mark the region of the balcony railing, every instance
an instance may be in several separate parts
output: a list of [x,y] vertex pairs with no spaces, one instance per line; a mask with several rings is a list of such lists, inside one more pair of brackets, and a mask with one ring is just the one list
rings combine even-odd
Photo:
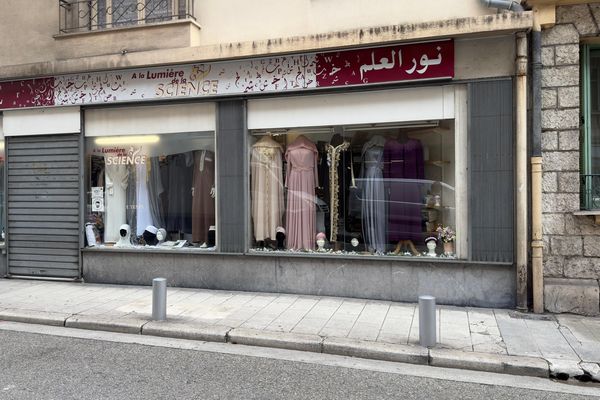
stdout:
[[592,174],[590,175],[581,175],[580,190],[581,210],[600,210],[600,174]]
[[59,29],[61,33],[69,33],[82,32],[160,22],[185,19],[194,19],[194,0],[69,0],[59,0],[60,24]]

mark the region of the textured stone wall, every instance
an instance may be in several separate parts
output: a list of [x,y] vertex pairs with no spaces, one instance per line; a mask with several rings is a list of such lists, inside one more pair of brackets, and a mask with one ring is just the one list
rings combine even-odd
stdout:
[[599,35],[600,4],[557,7],[557,23],[553,28],[542,31],[542,119],[543,181],[543,205],[545,303],[546,309],[553,312],[570,312],[594,315],[599,313],[600,245],[600,226],[595,225],[590,217],[573,215],[580,209],[579,189],[580,127],[580,38]]

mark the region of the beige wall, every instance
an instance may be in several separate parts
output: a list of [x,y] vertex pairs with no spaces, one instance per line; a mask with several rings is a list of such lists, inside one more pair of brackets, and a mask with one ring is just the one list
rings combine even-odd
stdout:
[[359,27],[371,27],[431,21],[463,17],[469,17],[495,13],[495,9],[487,9],[480,5],[480,0],[284,0],[204,0],[196,2],[198,23],[202,26],[203,44],[270,39],[274,38],[306,35],[352,29]]
[[[375,0],[286,0],[284,4],[277,0],[208,0],[196,1],[196,15],[201,28],[199,32],[181,29],[144,31],[143,39],[134,31],[94,38],[90,34],[88,44],[85,38],[54,39],[59,30],[59,13],[58,0],[0,0],[0,37],[6,39],[0,41],[0,66],[13,66],[27,64],[52,63],[61,60],[115,54],[125,48],[130,53],[161,49],[185,48],[191,46],[227,45],[238,42],[248,42],[297,36],[306,36],[353,29],[432,21],[457,17],[469,17],[496,13],[495,10],[482,7],[479,0],[405,0],[399,1]],[[43,66],[36,66],[38,74],[44,74]],[[82,59],[82,70],[87,69]],[[31,75],[30,69],[24,75]],[[315,47],[319,45],[317,37]]]

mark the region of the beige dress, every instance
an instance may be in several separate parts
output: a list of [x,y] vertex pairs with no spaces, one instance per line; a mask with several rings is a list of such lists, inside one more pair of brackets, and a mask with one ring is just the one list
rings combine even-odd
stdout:
[[288,146],[285,156],[287,162],[286,185],[288,189],[287,198],[286,230],[287,248],[292,249],[298,249],[311,250],[315,248],[316,223],[316,202],[315,189],[318,185],[317,158],[318,152],[315,144],[305,137],[301,135]]
[[260,241],[269,238],[275,240],[276,228],[281,225],[284,209],[282,162],[282,150],[280,144],[269,137],[265,136],[253,145],[251,155],[251,180],[252,214],[255,240]]

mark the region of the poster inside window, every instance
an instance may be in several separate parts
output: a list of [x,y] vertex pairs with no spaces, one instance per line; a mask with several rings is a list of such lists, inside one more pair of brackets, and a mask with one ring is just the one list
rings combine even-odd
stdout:
[[209,132],[171,134],[92,137],[86,139],[88,193],[86,231],[86,242],[88,246],[101,247],[117,247],[149,249],[155,248],[168,249],[194,248],[214,251],[216,244],[215,198],[215,171],[214,132]]
[[252,131],[250,148],[252,238],[250,247],[253,252],[277,252],[395,256],[455,258],[455,144],[453,119],[409,124],[398,124],[296,128]]

